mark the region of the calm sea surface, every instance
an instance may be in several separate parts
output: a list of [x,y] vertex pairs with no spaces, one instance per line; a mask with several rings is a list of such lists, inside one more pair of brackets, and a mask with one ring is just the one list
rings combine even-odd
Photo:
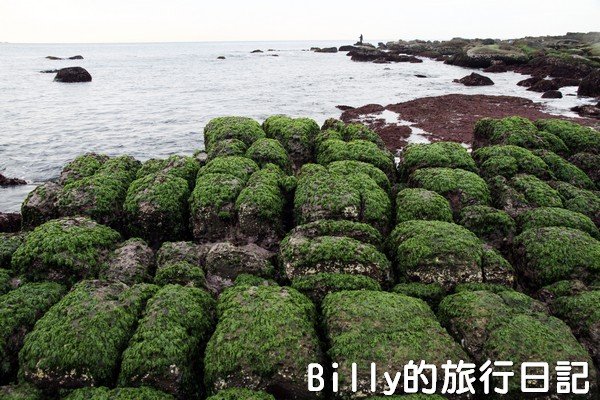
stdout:
[[[370,103],[391,104],[427,96],[458,93],[516,95],[542,102],[538,95],[515,85],[524,76],[511,73],[490,74],[496,86],[471,88],[452,83],[452,79],[464,77],[470,71],[425,59],[422,64],[377,64],[352,62],[344,53],[324,54],[302,51],[313,46],[337,46],[348,43],[332,42],[229,42],[222,43],[22,45],[0,44],[0,171],[7,176],[25,178],[31,185],[13,188],[0,188],[0,211],[16,211],[26,194],[41,182],[57,177],[63,165],[81,153],[92,151],[115,155],[128,153],[142,160],[178,153],[189,154],[203,146],[202,128],[211,118],[224,115],[249,116],[261,121],[273,114],[311,117],[321,123],[327,118],[341,115],[335,106],[340,104],[358,106]],[[53,82],[54,74],[40,74],[41,70],[62,68],[69,66],[83,66],[93,75],[93,83],[65,84]],[[569,108],[584,101],[571,96],[561,99],[544,101],[549,112],[570,115]],[[83,54],[84,60],[49,61],[44,56],[68,57]],[[563,88],[564,93],[574,93],[576,88]],[[263,54],[250,54],[255,49],[265,50]],[[415,74],[428,75],[428,79],[415,78]],[[217,56],[225,56],[227,60],[217,60]]]

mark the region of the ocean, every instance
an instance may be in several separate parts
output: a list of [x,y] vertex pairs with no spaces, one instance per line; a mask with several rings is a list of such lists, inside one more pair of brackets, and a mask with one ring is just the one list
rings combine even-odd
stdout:
[[[190,154],[203,147],[203,127],[212,118],[224,115],[248,116],[261,121],[274,114],[311,117],[321,124],[325,119],[341,115],[336,105],[360,106],[371,103],[386,105],[424,97],[454,93],[520,96],[544,103],[547,112],[574,117],[569,108],[587,101],[566,95],[563,99],[541,99],[539,93],[529,92],[515,84],[528,76],[512,73],[488,74],[495,82],[494,86],[466,87],[451,81],[469,74],[470,70],[425,59],[423,63],[378,64],[353,62],[344,53],[328,54],[305,51],[313,46],[324,47],[348,44],[337,41],[306,42],[241,42],[130,44],[0,44],[0,172],[7,176],[25,179],[30,185],[0,189],[0,212],[18,211],[23,198],[41,182],[56,178],[65,163],[82,153],[93,151],[111,155],[130,154],[141,160],[173,154]],[[54,74],[43,74],[38,71],[63,68],[68,66],[83,66],[94,76],[92,83],[68,84],[53,82]],[[81,54],[85,60],[50,61],[45,56],[68,57]],[[563,94],[574,94],[576,87],[562,88]],[[427,75],[427,79],[416,78],[416,74]],[[263,53],[250,53],[259,48]]]

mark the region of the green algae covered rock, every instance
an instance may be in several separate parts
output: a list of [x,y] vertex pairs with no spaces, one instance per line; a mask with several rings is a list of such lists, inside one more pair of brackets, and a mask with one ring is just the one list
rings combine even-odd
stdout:
[[184,179],[192,189],[195,182],[197,173],[200,167],[198,160],[192,157],[188,156],[173,155],[165,159],[151,159],[145,162],[137,172],[136,179],[139,179],[147,175],[153,174],[162,173]]
[[[324,299],[322,307],[326,336],[329,343],[328,357],[339,364],[339,391],[334,397],[344,399],[365,397],[371,394],[369,375],[370,363],[375,362],[379,371],[396,371],[398,367],[405,365],[411,360],[426,360],[430,364],[440,365],[448,360],[468,360],[468,356],[440,325],[429,307],[424,301],[400,294],[368,291],[342,291],[330,294]],[[357,393],[352,393],[350,388],[351,366],[353,362],[357,363],[358,371]],[[377,386],[381,391],[385,384],[383,376],[378,375]],[[401,379],[399,390],[404,386]]]
[[12,285],[11,281],[12,281],[11,271],[6,269],[0,269],[0,295],[2,295],[8,292],[12,289]]
[[158,267],[154,279],[154,283],[160,286],[163,286],[169,284],[177,284],[183,286],[197,287],[202,288],[206,286],[206,279],[205,274],[201,267],[184,261],[180,261],[178,262],[168,263]]
[[347,160],[335,161],[328,164],[327,169],[333,173],[345,176],[351,176],[358,173],[362,173],[367,175],[371,178],[387,193],[391,193],[391,183],[385,173],[378,168],[370,164],[361,161]]
[[184,261],[196,266],[200,266],[204,265],[206,255],[209,249],[208,245],[201,245],[191,242],[164,242],[156,254],[156,261],[159,268],[167,264]]
[[119,281],[129,285],[151,281],[151,275],[154,265],[154,253],[142,239],[136,238],[132,238],[120,245],[109,257],[104,269],[100,274],[100,278],[105,279]]
[[28,235],[24,242],[13,255],[12,266],[14,271],[33,281],[48,280],[72,284],[82,279],[97,276],[104,259],[120,239],[120,233],[84,217],[75,218],[64,218],[50,221],[40,226]]
[[409,177],[409,186],[413,187],[417,187],[436,192],[442,196],[446,197],[455,213],[460,211],[461,208],[470,205],[488,205],[491,200],[489,189],[485,181],[476,174],[472,172],[460,169],[440,168],[424,168],[416,171]]
[[289,155],[292,161],[294,169],[297,170],[305,163],[313,162],[314,154],[315,138],[319,132],[319,127],[314,120],[307,118],[292,118],[282,115],[275,115],[266,119],[263,124],[263,128],[268,138],[275,139],[281,143]]
[[147,174],[132,183],[127,192],[126,199],[123,206],[128,229],[131,235],[146,239],[152,246],[167,240],[179,240],[187,237],[188,227],[188,201],[190,194],[188,182],[184,179],[168,173]]
[[511,217],[515,218],[521,213],[535,207],[563,207],[563,201],[558,191],[553,188],[547,183],[532,175],[519,174],[508,180],[501,176],[497,176],[490,181],[490,188],[492,192],[494,200],[494,205],[508,213]]
[[536,120],[536,125],[539,129],[553,134],[562,139],[572,153],[585,152],[596,154],[600,154],[600,132],[588,127],[583,126],[567,121],[555,119]]
[[62,171],[58,180],[60,185],[66,185],[86,177],[89,177],[95,174],[109,158],[107,155],[92,153],[87,153],[77,157],[66,164]]
[[417,188],[407,188],[398,192],[396,199],[396,223],[399,223],[411,220],[437,220],[449,222],[453,222],[452,210],[448,201],[444,197],[437,193],[429,190]]
[[22,234],[0,233],[0,268],[10,268],[11,264],[12,257],[15,252],[18,248],[23,242],[26,235]]
[[519,173],[523,173],[533,175],[541,179],[546,179],[551,178],[551,174],[547,164],[538,156],[529,150],[521,147],[510,145],[495,145],[492,146],[480,148],[473,152],[473,157],[477,162],[481,171],[481,175],[487,178],[492,178],[498,175],[510,178]]
[[340,120],[331,117],[330,119],[326,120],[321,129],[322,129],[316,139],[317,147],[323,142],[329,139],[337,139],[345,141],[359,140],[363,140],[371,142],[375,144],[382,149],[386,148],[385,142],[381,138],[376,132],[364,125],[359,123],[352,123],[346,124]]
[[555,298],[566,296],[572,296],[591,290],[583,282],[577,279],[571,280],[563,280],[544,287],[535,293],[536,298],[546,303],[551,303]]
[[245,154],[245,156],[255,161],[261,168],[270,163],[278,166],[283,171],[290,174],[292,165],[291,160],[285,149],[278,140],[266,138],[262,138],[253,143],[248,149]]
[[582,344],[586,347],[597,364],[600,362],[600,309],[598,306],[600,303],[600,290],[593,290],[570,296],[559,297],[551,303],[551,309],[554,315],[567,323],[571,328]]
[[389,196],[374,180],[364,173],[359,172],[349,175],[343,175],[329,170],[325,167],[313,164],[307,164],[301,169],[294,200],[294,212],[297,225],[301,225],[323,219],[343,219],[370,224],[382,232],[387,232],[391,217],[391,202]]
[[477,172],[476,164],[471,156],[461,144],[452,142],[438,142],[429,144],[410,144],[405,147],[401,154],[399,167],[401,179],[407,179],[416,169],[434,167],[457,168],[473,172]]
[[440,284],[434,283],[429,284],[418,282],[411,282],[409,283],[402,283],[393,287],[392,292],[402,294],[407,296],[421,299],[428,303],[431,308],[436,309],[440,301],[446,296],[446,292]]
[[132,388],[123,388],[109,389],[105,387],[96,387],[94,388],[83,388],[75,390],[65,397],[64,400],[175,400],[175,397],[170,395],[148,387]]
[[209,400],[275,400],[275,397],[265,392],[259,391],[254,391],[246,389],[238,388],[230,389],[223,390],[212,396],[206,399]]
[[22,346],[25,335],[32,329],[36,321],[55,303],[63,296],[66,291],[65,287],[56,283],[29,283],[0,296],[0,383],[15,377],[18,367],[18,353]]
[[[248,149],[248,145],[242,141],[237,139],[224,139],[214,144],[209,151],[207,155],[207,161],[220,157],[233,156],[245,156]],[[263,140],[264,138],[258,139]]]
[[381,290],[380,284],[373,279],[362,275],[357,275],[334,273],[318,273],[313,275],[300,276],[293,279],[291,286],[295,289],[308,296],[315,304],[320,304],[324,297],[330,293],[346,290],[367,290],[376,291]]
[[204,128],[204,138],[205,148],[210,152],[215,145],[223,140],[230,139],[236,139],[242,141],[246,146],[250,146],[254,142],[259,139],[265,137],[265,133],[261,128],[260,124],[250,118],[242,117],[226,116],[228,117],[220,117],[212,119]]
[[590,218],[580,213],[561,208],[551,207],[541,207],[526,211],[519,215],[517,219],[521,231],[523,231],[534,228],[549,227],[554,226],[578,229],[587,233],[597,239],[600,239],[600,232],[596,226]]
[[383,237],[380,232],[368,224],[344,220],[328,220],[325,219],[298,226],[293,229],[290,234],[304,237],[311,239],[321,236],[334,236],[339,237],[341,236],[351,238],[374,246],[379,249],[383,247]]
[[316,158],[317,163],[325,166],[335,161],[350,160],[365,162],[374,166],[383,171],[391,182],[395,182],[395,168],[392,154],[387,149],[382,150],[375,144],[369,141],[363,140],[354,140],[347,142],[336,139],[329,139],[320,144]]
[[481,205],[475,205],[462,208],[460,219],[460,224],[474,233],[481,239],[492,246],[497,249],[504,249],[511,244],[516,230],[516,224],[512,217],[504,211],[492,207]]
[[524,277],[527,285],[533,288],[538,288],[562,280],[576,278],[585,281],[592,281],[597,278],[600,273],[600,242],[584,232],[576,229],[561,227],[530,228],[515,238],[513,254],[515,265],[520,275]]
[[56,304],[37,322],[33,331],[27,335],[19,356],[20,376],[40,388],[50,391],[79,388],[87,386],[112,385],[117,374],[121,354],[126,347],[147,299],[156,291],[156,287],[142,284],[130,287],[120,282],[108,282],[96,281],[81,281],[60,301]]
[[548,166],[556,180],[563,181],[578,187],[586,189],[594,189],[596,184],[580,169],[571,163],[567,161],[555,153],[547,150],[539,150],[534,152],[534,154],[538,155]]
[[[482,363],[489,359],[494,360],[512,361],[516,365],[530,361],[546,362],[550,365],[556,365],[556,361],[575,361],[588,362],[590,367],[590,380],[595,387],[596,372],[589,355],[576,340],[566,324],[558,319],[548,315],[544,306],[538,302],[521,293],[510,291],[495,293],[484,291],[465,291],[447,297],[440,303],[438,315],[443,324],[456,339],[460,341],[477,363]],[[514,377],[509,382],[509,398],[521,398],[520,369],[516,368]],[[556,371],[550,367],[550,393],[556,393]],[[588,398],[594,398],[592,393]]]
[[38,186],[32,191],[28,195],[21,205],[22,225],[24,229],[29,229],[33,228],[58,217],[58,208],[56,203],[63,187],[52,181],[48,181]]
[[600,226],[600,196],[595,192],[577,188],[565,182],[550,182],[550,185],[557,190],[563,202],[565,208],[572,211],[578,212],[587,216],[598,226]]
[[26,384],[13,384],[15,385],[0,386],[0,398],[4,400],[41,400],[43,399],[41,391],[40,391],[32,385]]
[[150,386],[180,398],[189,398],[198,394],[200,389],[198,377],[202,361],[198,357],[208,340],[215,321],[215,301],[207,292],[201,289],[176,285],[167,285],[160,289],[148,302],[143,318],[139,321],[137,329],[122,357],[121,369],[119,380],[120,386]]
[[595,183],[596,187],[600,187],[600,154],[594,154],[586,152],[581,152],[576,154],[569,158],[569,162],[576,166],[581,170]]
[[242,387],[254,390],[264,390],[275,387],[282,398],[291,399],[313,398],[307,388],[306,381],[307,367],[310,363],[322,363],[323,361],[315,328],[316,312],[313,303],[306,297],[294,289],[275,286],[254,286],[240,285],[228,289],[221,294],[217,307],[219,319],[216,329],[207,346],[204,360],[205,372],[205,381],[208,391],[214,393],[224,389]]

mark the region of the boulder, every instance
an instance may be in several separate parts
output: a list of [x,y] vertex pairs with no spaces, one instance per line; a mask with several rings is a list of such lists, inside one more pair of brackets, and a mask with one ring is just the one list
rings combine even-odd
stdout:
[[455,79],[454,82],[463,84],[466,86],[481,86],[494,85],[494,82],[489,78],[485,76],[476,73],[472,73],[468,76],[464,77],[460,79]]
[[529,87],[530,87],[534,85],[543,80],[544,80],[545,77],[543,76],[533,76],[533,77],[522,80],[517,83],[518,86]]
[[338,51],[339,50],[335,47],[328,47],[326,48],[318,48],[314,50],[314,52],[321,53],[337,53]]
[[582,79],[577,92],[578,96],[599,97],[600,95],[600,69],[596,69],[588,75]]
[[227,58],[223,56],[218,56],[217,59],[220,60],[224,60]]
[[553,80],[546,79],[542,79],[530,86],[527,90],[529,91],[533,91],[542,93],[550,91],[558,91],[559,87]]
[[255,54],[256,53],[263,53],[263,51],[259,49],[255,49],[257,50],[253,50],[251,53]]
[[562,93],[560,91],[556,90],[552,90],[545,92],[542,96],[542,98],[559,99],[563,97]]
[[106,268],[100,275],[103,278],[122,282],[129,285],[151,281],[151,271],[154,264],[154,254],[151,248],[142,240],[138,238],[133,238],[128,240],[118,247],[109,257]]
[[477,172],[477,168],[475,163],[471,156],[461,144],[453,142],[437,142],[429,144],[410,144],[405,147],[400,154],[399,167],[398,167],[401,178],[405,179],[409,177],[411,173],[420,168],[440,167],[451,168],[459,168],[473,172]]
[[17,178],[8,178],[1,174],[0,175],[0,186],[11,186],[26,185],[27,183],[25,180]]
[[71,57],[67,58],[70,60],[83,60],[84,58],[84,57],[80,55],[76,55]]
[[600,118],[600,106],[598,105],[583,105],[579,106],[576,106],[570,109],[580,115],[581,117],[588,118],[596,118],[596,119]]
[[0,212],[0,232],[17,232],[21,230],[22,222],[22,217],[20,213],[6,213]]
[[68,68],[64,68],[59,70],[54,80],[58,82],[70,83],[85,82],[92,82],[92,77],[88,71],[81,67],[70,67]]
[[46,59],[51,60],[63,60],[63,58],[54,56],[46,56]]
[[503,73],[508,71],[508,70],[507,66],[502,63],[495,63],[488,67],[483,70],[483,72],[490,73]]
[[29,194],[22,204],[21,211],[24,228],[32,228],[42,224],[45,222],[55,218],[58,216],[58,208],[56,203],[62,187],[56,183],[52,182],[46,182],[39,186],[31,192]]
[[276,115],[267,118],[263,124],[263,128],[268,138],[276,139],[282,144],[292,161],[294,170],[299,170],[303,164],[314,161],[314,151],[315,139],[320,130],[318,125],[314,120],[306,118],[292,118],[282,115]]

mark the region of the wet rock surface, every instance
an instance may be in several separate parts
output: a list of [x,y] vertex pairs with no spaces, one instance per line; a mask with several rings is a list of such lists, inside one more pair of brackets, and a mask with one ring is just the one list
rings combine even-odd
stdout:
[[92,82],[92,77],[88,71],[81,67],[70,67],[68,68],[64,68],[59,70],[54,80],[58,82],[70,83],[85,82]]

